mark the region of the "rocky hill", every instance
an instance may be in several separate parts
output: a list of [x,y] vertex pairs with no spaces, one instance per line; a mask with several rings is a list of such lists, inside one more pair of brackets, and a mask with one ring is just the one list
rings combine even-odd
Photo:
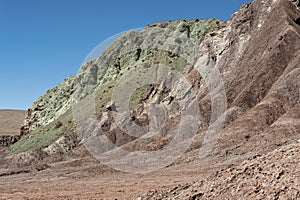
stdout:
[[[99,57],[84,64],[78,75],[69,78],[35,102],[29,111],[22,128],[22,138],[7,151],[0,164],[12,167],[12,171],[3,171],[1,176],[35,170],[49,169],[51,173],[65,167],[63,174],[72,172],[76,178],[83,179],[84,175],[75,173],[86,170],[87,184],[95,176],[106,180],[101,190],[101,195],[94,190],[85,190],[78,185],[76,190],[88,192],[78,194],[78,198],[98,197],[105,198],[119,197],[123,199],[135,198],[144,199],[209,199],[240,198],[300,199],[299,186],[299,170],[300,108],[300,1],[280,0],[256,0],[252,3],[246,4],[227,23],[215,19],[169,22],[150,25],[141,31],[131,31],[121,36],[105,51]],[[149,176],[131,177],[115,171],[141,173],[151,172]],[[65,193],[58,197],[54,191],[46,197],[67,198],[74,196]],[[116,180],[124,180],[123,184],[124,193],[120,192],[120,186],[113,185]],[[28,168],[18,171],[15,166]],[[109,170],[101,164],[111,167],[113,171]],[[93,179],[94,188],[99,183]],[[105,179],[108,174],[112,180]],[[60,190],[69,191],[70,187]],[[42,197],[26,195],[24,197]],[[139,179],[144,181],[141,185]]]

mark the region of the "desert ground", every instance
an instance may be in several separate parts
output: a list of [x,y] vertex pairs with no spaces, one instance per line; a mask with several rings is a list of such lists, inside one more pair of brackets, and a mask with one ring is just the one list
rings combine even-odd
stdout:
[[69,154],[68,161],[56,162],[52,164],[42,164],[20,168],[0,169],[0,199],[200,199],[201,196],[205,199],[222,199],[227,198],[238,199],[242,198],[247,199],[253,199],[256,197],[274,199],[296,199],[292,197],[300,197],[300,193],[299,189],[300,185],[299,157],[300,143],[296,141],[290,144],[285,145],[271,152],[265,154],[247,155],[231,158],[233,159],[216,157],[214,159],[202,160],[198,160],[198,151],[193,151],[182,157],[180,163],[155,172],[144,174],[133,174],[116,171],[105,166],[89,156],[78,158],[78,154],[85,154],[83,148],[77,148],[77,156]]

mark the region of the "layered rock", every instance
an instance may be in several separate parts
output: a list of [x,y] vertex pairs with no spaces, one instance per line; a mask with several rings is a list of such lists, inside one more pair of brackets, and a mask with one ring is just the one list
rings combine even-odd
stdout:
[[[185,176],[192,176],[192,168],[201,168],[193,178],[194,182],[166,189],[154,190],[142,195],[138,199],[202,199],[247,198],[298,199],[300,194],[298,181],[299,177],[300,87],[300,19],[299,1],[275,0],[256,0],[252,3],[246,4],[227,22],[211,20],[178,21],[151,25],[141,31],[128,32],[119,38],[99,57],[84,64],[78,75],[67,80],[38,100],[30,110],[23,129],[25,136],[10,148],[8,157],[1,159],[5,166],[31,165],[45,159],[58,154],[59,159],[53,160],[60,161],[71,155],[75,157],[93,156],[109,166],[124,171],[145,173],[169,166],[156,175],[165,178],[164,173],[170,170],[172,174],[183,173],[182,181],[186,181]],[[152,151],[162,153],[157,157],[152,157]],[[76,114],[75,110],[82,111],[83,115]],[[178,129],[184,134],[178,136]],[[96,173],[93,167],[91,175]]]
[[[300,42],[299,3],[281,0],[257,0],[243,6],[240,11],[234,14],[229,22],[222,22],[215,20],[208,20],[180,21],[151,25],[141,31],[131,31],[118,38],[101,56],[84,64],[76,77],[70,78],[38,100],[30,110],[24,126],[24,130],[31,133],[40,129],[42,134],[46,134],[66,113],[71,112],[72,106],[91,94],[94,94],[95,107],[87,110],[95,117],[83,127],[93,123],[101,124],[102,132],[117,146],[122,146],[129,151],[142,151],[157,150],[170,143],[174,136],[175,128],[183,111],[188,112],[189,105],[196,100],[199,107],[197,131],[192,149],[202,148],[204,158],[215,157],[222,158],[251,155],[262,151],[271,150],[283,144],[291,142],[298,138],[299,124],[299,62]],[[166,114],[171,118],[165,121],[166,127],[155,137],[148,139],[135,137],[126,133],[114,118],[113,113],[125,107],[128,102],[124,101],[131,95],[129,102],[132,111],[126,110],[128,118],[124,121],[130,125],[134,123],[146,126],[148,132],[150,126],[157,127],[162,124],[150,124],[153,117],[150,110],[157,105],[164,106]],[[135,81],[143,82],[142,70],[157,74],[156,84],[149,84],[134,91]],[[163,81],[158,81],[161,75],[168,74],[162,67],[167,65],[170,69],[171,75]],[[130,74],[137,74],[136,80],[131,78]],[[176,74],[184,78],[186,82],[180,80]],[[92,126],[91,133],[97,129]],[[116,89],[121,93],[115,94]],[[51,127],[44,130],[47,125]],[[126,81],[131,83],[126,86]]]
[[[52,129],[44,127],[55,127],[55,123],[59,120],[64,120],[64,115],[68,110],[68,113],[72,112],[72,106],[83,99],[88,95],[96,92],[96,109],[97,113],[105,111],[106,104],[111,101],[112,91],[118,81],[129,71],[140,65],[145,65],[150,66],[160,63],[170,66],[171,70],[175,70],[179,72],[183,71],[187,63],[191,62],[195,55],[198,46],[208,32],[212,31],[219,26],[222,22],[211,18],[210,20],[178,21],[170,23],[162,23],[148,26],[140,32],[134,31],[129,32],[123,35],[114,42],[100,57],[85,63],[75,77],[71,77],[67,79],[57,87],[48,91],[45,95],[39,98],[28,111],[28,114],[21,129],[21,135],[25,136],[33,132],[44,133]],[[138,99],[134,104],[140,104]]]

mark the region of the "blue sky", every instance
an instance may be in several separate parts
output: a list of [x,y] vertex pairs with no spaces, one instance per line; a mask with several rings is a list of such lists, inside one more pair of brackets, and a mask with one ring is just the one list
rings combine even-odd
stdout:
[[27,109],[41,95],[61,82],[67,77],[76,74],[88,53],[102,41],[115,34],[131,29],[140,28],[152,23],[183,19],[208,18],[216,18],[224,20],[229,20],[232,14],[237,11],[245,3],[252,0],[237,0],[233,1],[215,0],[147,0],[77,0],[0,0],[0,95],[0,109]]

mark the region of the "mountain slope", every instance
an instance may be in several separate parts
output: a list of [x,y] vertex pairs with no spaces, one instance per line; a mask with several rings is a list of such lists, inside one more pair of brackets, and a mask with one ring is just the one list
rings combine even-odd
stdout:
[[[80,101],[93,92],[96,103],[95,106],[84,110],[92,110],[91,112],[103,113],[106,109],[106,105],[113,99],[112,95],[117,83],[131,71],[129,70],[135,70],[137,66],[153,65],[159,63],[166,65],[171,65],[171,70],[175,71],[182,72],[186,65],[187,59],[191,58],[197,49],[195,49],[207,33],[212,31],[222,23],[219,20],[211,19],[209,20],[179,21],[171,23],[163,23],[147,27],[143,31],[139,32],[133,31],[125,34],[119,38],[98,58],[88,62],[83,65],[78,75],[67,79],[57,87],[48,91],[45,95],[37,100],[29,111],[22,128],[23,141],[12,148],[11,153],[18,153],[36,148],[44,148],[45,145],[36,144],[26,148],[19,148],[19,146],[24,147],[24,143],[28,143],[32,144],[31,140],[35,137],[26,137],[26,135],[36,135],[43,138],[39,138],[40,143],[45,143],[42,135],[46,136],[50,132],[56,131],[56,122],[63,122],[62,127],[67,130],[66,134],[74,132],[73,123],[77,119],[72,119],[72,115],[76,110],[76,102]],[[137,107],[140,103],[140,99],[132,99],[132,106]],[[47,145],[51,145],[52,142],[59,138],[63,134],[54,134],[58,136],[52,138]],[[136,98],[142,98],[140,93]],[[185,55],[181,58],[179,55]]]
[[[246,4],[225,23],[214,19],[189,21],[185,20],[152,25],[141,31],[128,32],[119,38],[98,58],[85,63],[77,75],[66,80],[56,88],[50,90],[32,106],[24,123],[22,139],[10,148],[7,157],[2,161],[7,166],[34,166],[32,170],[36,170],[36,164],[42,164],[54,174],[63,169],[66,174],[74,173],[65,179],[66,183],[72,182],[73,176],[89,183],[92,179],[94,184],[90,190],[76,183],[76,191],[68,195],[69,188],[60,188],[64,193],[63,198],[72,197],[77,190],[87,192],[78,194],[78,198],[98,197],[99,193],[93,189],[104,183],[99,198],[109,198],[113,197],[128,198],[138,197],[140,192],[147,192],[150,186],[153,190],[144,195],[141,199],[198,199],[202,198],[215,199],[223,199],[223,193],[227,197],[252,199],[256,197],[280,199],[299,199],[300,190],[296,186],[298,181],[300,116],[300,17],[299,1],[275,0],[256,0],[252,3]],[[142,173],[152,172],[145,175],[133,175],[129,177],[124,172]],[[49,197],[62,197],[51,191]],[[295,180],[295,185],[286,185],[286,182]],[[121,186],[115,183],[124,179]],[[4,175],[15,173],[4,171]],[[55,180],[51,183],[56,185],[59,180]]]
[[[10,154],[47,147],[64,135],[72,134],[77,124],[76,133],[85,138],[85,130],[92,132],[99,131],[92,123],[97,123],[107,127],[101,130],[114,145],[121,146],[131,151],[141,151],[160,148],[169,144],[174,138],[174,126],[183,115],[191,116],[196,123],[192,128],[193,148],[200,148],[204,157],[210,154],[219,156],[227,155],[231,156],[255,153],[260,150],[264,151],[296,139],[299,127],[297,118],[299,99],[298,67],[300,46],[299,41],[300,27],[298,23],[298,7],[287,1],[273,1],[256,1],[251,4],[247,4],[226,23],[215,20],[181,21],[152,25],[140,32],[129,32],[119,38],[98,58],[84,64],[76,77],[71,77],[39,99],[29,111],[22,130],[24,135],[30,134],[11,148]],[[123,129],[133,123],[148,127],[152,117],[149,112],[157,104],[165,107],[165,114],[172,117],[166,121],[164,131],[151,139],[139,138]],[[116,105],[117,113],[126,112],[125,124],[118,124],[112,111],[106,109],[110,101]],[[153,84],[142,82],[148,78],[143,73],[158,73]],[[94,99],[88,104],[76,105],[91,94]],[[165,80],[161,81],[166,72],[173,74]],[[200,107],[193,109],[196,97]],[[92,120],[94,113],[97,113],[98,123]],[[164,65],[170,67],[172,71],[165,71]],[[125,107],[128,99],[131,111]],[[91,117],[89,122],[80,116]],[[131,83],[132,74],[137,74]],[[180,81],[182,76],[187,82]],[[182,146],[179,141],[176,148]],[[81,123],[86,128],[80,129]],[[264,148],[259,147],[263,144]]]

